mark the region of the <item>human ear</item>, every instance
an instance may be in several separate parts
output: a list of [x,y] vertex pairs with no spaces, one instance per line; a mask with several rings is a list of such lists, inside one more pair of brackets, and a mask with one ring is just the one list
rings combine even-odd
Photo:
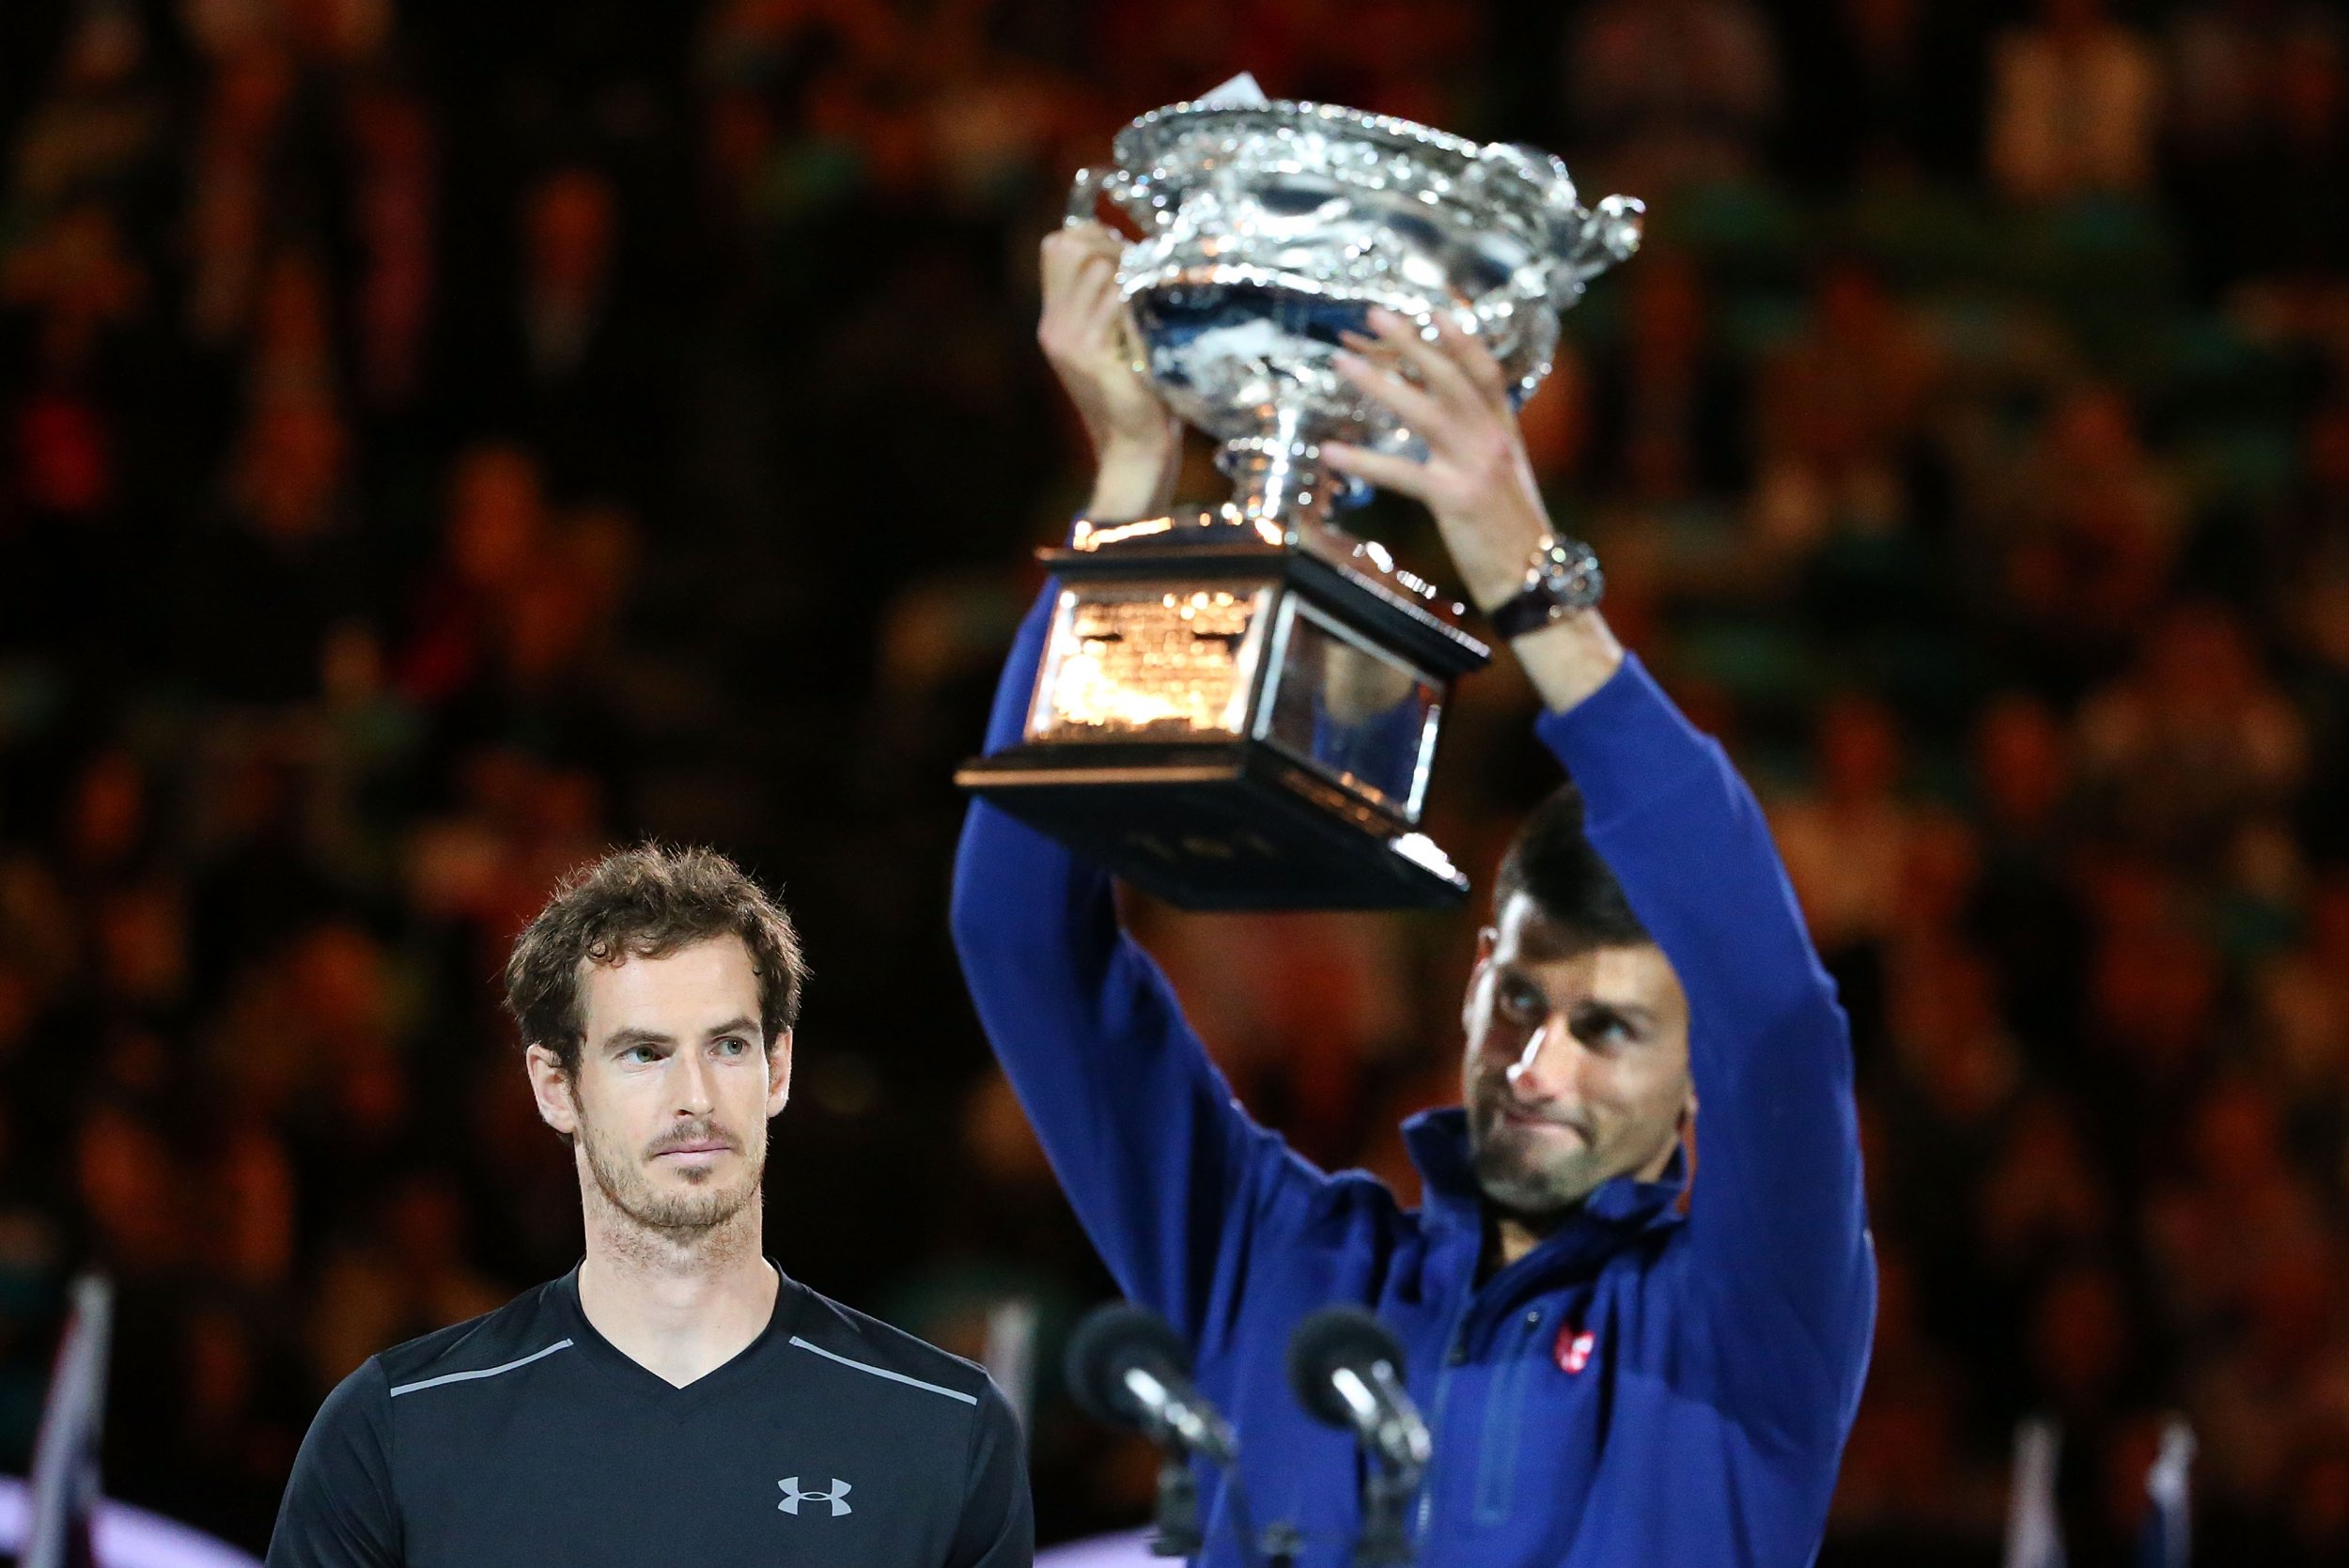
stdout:
[[788,1101],[793,1056],[794,1032],[786,1028],[769,1048],[770,1079],[766,1110],[767,1117],[772,1118],[784,1110]]
[[559,1058],[551,1048],[534,1043],[525,1051],[525,1065],[537,1108],[543,1122],[567,1138],[577,1133],[578,1116],[570,1078],[564,1070]]

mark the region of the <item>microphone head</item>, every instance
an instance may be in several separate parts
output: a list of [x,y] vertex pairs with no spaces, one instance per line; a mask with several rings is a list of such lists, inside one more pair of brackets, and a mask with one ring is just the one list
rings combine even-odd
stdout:
[[1159,1316],[1127,1301],[1103,1303],[1084,1316],[1071,1335],[1065,1359],[1065,1373],[1071,1396],[1085,1413],[1109,1424],[1142,1426],[1145,1418],[1123,1381],[1125,1372],[1135,1366],[1189,1374],[1189,1354],[1180,1337]]
[[1406,1366],[1400,1342],[1387,1326],[1366,1310],[1351,1305],[1336,1305],[1318,1310],[1301,1321],[1292,1334],[1287,1352],[1287,1370],[1294,1393],[1310,1415],[1328,1425],[1351,1430],[1356,1418],[1332,1384],[1332,1374],[1343,1366],[1363,1372],[1381,1359],[1390,1363],[1399,1382]]

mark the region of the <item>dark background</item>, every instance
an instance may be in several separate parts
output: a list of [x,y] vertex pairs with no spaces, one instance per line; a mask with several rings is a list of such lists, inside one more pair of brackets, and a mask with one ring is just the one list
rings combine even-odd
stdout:
[[[2075,1563],[2119,1560],[2165,1413],[2199,1429],[2203,1563],[2349,1560],[2349,86],[2341,11],[2275,0],[1965,5],[1958,0],[1297,0],[575,1],[13,0],[0,8],[0,1469],[23,1465],[70,1272],[101,1265],[123,1292],[106,1464],[110,1490],[257,1546],[316,1400],[364,1356],[568,1267],[579,1244],[570,1165],[533,1118],[493,981],[506,943],[565,866],[640,833],[716,843],[779,888],[802,922],[816,971],[769,1187],[772,1250],[809,1283],[970,1352],[990,1304],[1026,1295],[1056,1324],[1106,1290],[974,1029],[942,930],[954,789],[1041,542],[1082,502],[1085,454],[1033,347],[1034,242],[1122,120],[1251,68],[1275,96],[1320,97],[1561,150],[1585,185],[1651,201],[1649,251],[1595,286],[1526,426],[1556,512],[1606,554],[1612,620],[1756,780],[1854,1016],[1884,1290],[1875,1369],[1838,1497],[1828,1562],[1992,1561],[2015,1421],[2058,1415]],[[1472,916],[1188,919],[1134,909],[1247,1099],[1316,1157],[1409,1178],[1391,1128],[1449,1093]],[[1550,776],[1505,669],[1464,687],[1437,785],[1437,838],[1480,873]],[[1047,1539],[1140,1517],[1148,1467],[1045,1391],[1034,1475]],[[1362,526],[1435,567],[1423,520],[1382,502]]]

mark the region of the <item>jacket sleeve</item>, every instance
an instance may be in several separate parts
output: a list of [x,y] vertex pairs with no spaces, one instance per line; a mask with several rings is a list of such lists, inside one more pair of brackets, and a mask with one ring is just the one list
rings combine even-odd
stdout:
[[[981,800],[971,806],[956,865],[952,921],[957,948],[979,1017],[1077,1214],[1125,1294],[1165,1317],[1204,1351],[1229,1316],[1249,1248],[1307,1201],[1323,1178],[1244,1114],[1184,1017],[1165,977],[1118,924],[1109,876],[1050,839]],[[987,744],[991,753],[1019,740],[1057,587],[1050,584],[1021,628],[997,692]]]
[[397,1568],[402,1561],[401,1534],[391,1473],[388,1391],[381,1365],[372,1358],[339,1384],[323,1404],[299,1449],[266,1557],[267,1568]]
[[1695,731],[1633,657],[1606,685],[1568,713],[1545,715],[1539,729],[1583,793],[1587,834],[1680,977],[1689,1001],[1691,1070],[1698,1098],[1697,1163],[1688,1220],[1706,1353],[1730,1406],[1787,1437],[1842,1436],[1856,1403],[1873,1326],[1875,1278],[1866,1224],[1847,1020],[1811,943],[1758,804],[1718,743]]

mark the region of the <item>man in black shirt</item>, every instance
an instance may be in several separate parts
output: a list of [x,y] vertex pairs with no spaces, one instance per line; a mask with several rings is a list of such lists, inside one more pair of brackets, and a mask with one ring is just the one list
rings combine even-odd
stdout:
[[803,969],[789,919],[727,861],[708,851],[642,847],[614,854],[566,883],[517,942],[506,979],[540,1115],[571,1145],[581,1182],[587,1248],[577,1268],[493,1312],[376,1355],[329,1395],[297,1456],[267,1560],[272,1568],[492,1568],[537,1562],[632,1568],[683,1560],[877,1568],[1010,1568],[1032,1560],[1033,1526],[1020,1435],[1007,1405],[981,1370],[831,1301],[784,1276],[760,1251],[766,1126],[787,1099],[793,1023]]

